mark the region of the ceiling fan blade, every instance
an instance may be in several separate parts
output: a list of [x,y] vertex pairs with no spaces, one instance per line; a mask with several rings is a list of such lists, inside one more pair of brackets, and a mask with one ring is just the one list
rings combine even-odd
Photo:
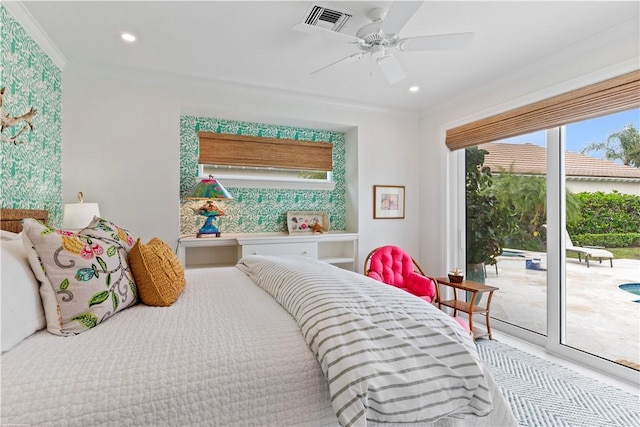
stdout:
[[298,23],[292,27],[294,30],[313,35],[316,35],[328,39],[332,39],[336,41],[342,42],[346,42],[357,43],[361,40],[357,38],[357,37],[342,33],[311,25],[304,23]]
[[396,83],[406,78],[406,76],[400,64],[396,58],[392,55],[385,55],[378,58],[377,62],[385,77],[390,84]]
[[385,35],[393,35],[398,34],[408,21],[422,4],[424,1],[394,1],[391,5],[382,23],[381,30]]
[[474,38],[474,33],[468,32],[470,33],[460,33],[412,37],[400,39],[395,48],[401,51],[416,51],[435,50],[458,49],[466,48],[470,46]]
[[330,67],[338,64],[344,62],[344,63],[348,63],[355,59],[359,59],[367,53],[365,52],[360,52],[353,54],[334,62],[327,65],[310,73],[312,75],[324,70]]

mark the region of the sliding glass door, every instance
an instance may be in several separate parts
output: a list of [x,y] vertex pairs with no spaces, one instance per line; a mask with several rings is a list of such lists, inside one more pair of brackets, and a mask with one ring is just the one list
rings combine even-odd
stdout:
[[564,292],[561,321],[561,344],[619,364],[640,368],[640,261],[640,249],[634,241],[634,233],[639,233],[640,213],[637,208],[640,191],[640,141],[637,122],[640,115],[639,109],[629,111],[568,124],[565,131],[567,146],[564,182],[570,195],[565,206],[566,228],[566,248]]
[[[483,234],[483,229],[496,228],[496,233],[503,246],[487,264],[484,269],[486,273],[483,280],[486,284],[500,288],[499,292],[495,293],[492,302],[492,317],[506,323],[543,336],[547,336],[547,265],[546,240],[546,132],[542,131],[513,138],[480,145],[476,148],[467,149],[467,158],[477,149],[484,153],[484,162],[480,169],[490,173],[490,185],[480,189],[470,186],[465,189],[468,209],[471,201],[480,197],[495,196],[495,204],[487,203],[483,208],[487,215],[479,219],[488,219],[487,223],[475,225],[476,233]],[[477,253],[475,246],[485,247],[483,239],[469,239],[467,255]],[[467,217],[467,228],[478,220],[472,214]],[[496,222],[507,222],[507,226],[495,228]],[[476,195],[477,190],[483,194]]]
[[[493,326],[546,346],[551,351],[624,377],[626,367],[640,370],[640,243],[636,238],[640,232],[640,139],[638,135],[640,110],[635,109],[470,148],[486,150],[485,161],[479,168],[490,168],[492,185],[482,191],[495,197],[495,202],[512,220],[502,241],[502,250],[495,258],[495,266],[488,258],[484,278],[486,283],[501,289],[494,294],[491,317],[495,320]],[[469,205],[469,188],[467,184],[465,199]]]

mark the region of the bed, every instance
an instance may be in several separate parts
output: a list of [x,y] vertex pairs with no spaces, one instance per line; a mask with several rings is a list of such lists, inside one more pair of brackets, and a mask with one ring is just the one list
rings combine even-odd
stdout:
[[[378,292],[386,293],[386,288],[363,276],[315,261],[301,260],[301,268],[295,269],[296,260],[265,257],[246,257],[235,267],[189,269],[185,271],[186,285],[178,299],[169,307],[152,307],[139,303],[117,313],[91,330],[68,337],[57,336],[44,329],[37,330],[1,354],[1,424],[48,425],[134,425],[291,426],[349,425],[337,415],[332,404],[333,394],[324,366],[308,341],[295,317],[287,311],[287,294],[275,286],[288,282],[277,277],[267,283],[256,283],[267,277],[269,268],[279,274],[290,265],[301,277],[290,276],[291,285],[320,281],[304,271],[319,271],[326,281],[335,276],[340,281],[360,281]],[[458,413],[412,424],[419,425],[466,426],[503,426],[518,425],[485,366],[479,365],[490,396],[490,410],[486,416]],[[4,233],[2,244],[2,323],[11,311],[5,296],[5,288],[16,283],[8,277],[7,262],[24,263],[13,235]],[[377,425],[376,417],[353,418],[352,425]],[[415,298],[394,293],[391,297],[398,298]],[[432,403],[426,396],[424,406]],[[24,297],[35,298],[33,292]],[[457,347],[470,345],[466,341]],[[12,247],[13,254],[5,254]]]

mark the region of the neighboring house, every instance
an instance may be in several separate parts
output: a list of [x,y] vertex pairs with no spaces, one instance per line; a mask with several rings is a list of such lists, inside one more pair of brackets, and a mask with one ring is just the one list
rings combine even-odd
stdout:
[[[583,192],[602,192],[609,193],[615,190],[624,194],[640,195],[640,169],[568,151],[565,155],[565,168],[567,188],[574,193]],[[492,172],[497,173],[510,170],[517,174],[546,175],[546,148],[529,143],[522,144],[502,143],[489,143],[477,146],[490,152],[485,157],[485,165],[491,168]]]

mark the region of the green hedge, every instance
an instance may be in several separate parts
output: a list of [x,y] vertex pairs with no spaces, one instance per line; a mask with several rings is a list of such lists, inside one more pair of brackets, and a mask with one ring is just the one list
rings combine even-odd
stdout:
[[[578,240],[582,244],[590,244],[592,238],[585,236],[636,234],[640,233],[640,196],[626,194],[597,192],[593,193],[582,192],[575,194],[580,203],[580,217],[567,222],[567,229],[573,239]],[[615,237],[622,242],[631,238],[638,244],[636,237]],[[622,246],[606,244],[601,246],[618,247]],[[579,235],[585,235],[582,239],[578,238]]]
[[579,234],[570,236],[575,246],[601,246],[613,248],[632,247],[640,247],[640,232],[634,233],[619,233],[597,234]]

